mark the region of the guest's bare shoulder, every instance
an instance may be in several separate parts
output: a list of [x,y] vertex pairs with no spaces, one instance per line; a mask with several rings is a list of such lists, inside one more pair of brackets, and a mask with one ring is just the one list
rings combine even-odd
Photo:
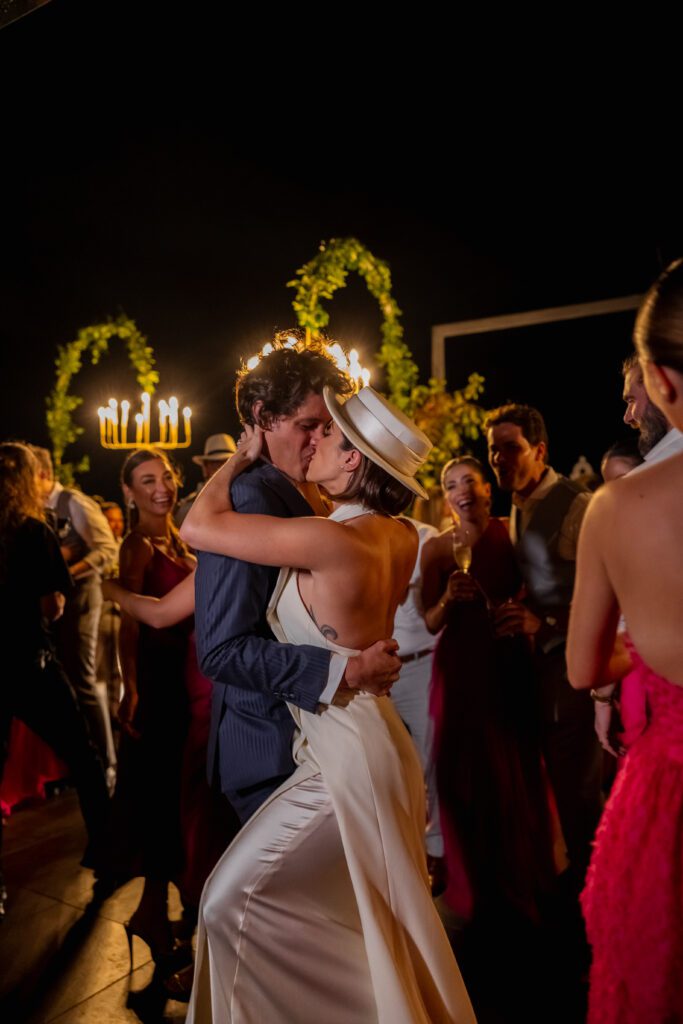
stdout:
[[120,551],[121,555],[125,554],[129,557],[152,557],[154,550],[152,542],[149,537],[135,530],[133,530],[127,534],[122,543]]
[[433,562],[437,563],[446,562],[452,563],[453,527],[449,527],[433,537],[428,538],[423,547],[422,563]]
[[149,537],[134,530],[129,532],[123,541],[119,553],[119,560],[122,572],[132,566],[145,565],[152,559],[154,552],[154,547]]

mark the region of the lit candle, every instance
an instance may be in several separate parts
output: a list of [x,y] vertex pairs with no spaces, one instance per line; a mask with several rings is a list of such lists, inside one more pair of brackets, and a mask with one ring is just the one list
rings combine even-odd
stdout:
[[165,444],[167,437],[167,418],[169,414],[169,406],[165,400],[161,399],[158,404],[159,416],[159,439],[161,444]]
[[186,445],[191,444],[191,409],[187,406],[183,408],[184,427],[185,441]]
[[121,442],[124,446],[127,442],[127,429],[130,404],[127,400],[123,400],[121,404]]
[[112,426],[112,440],[115,445],[118,445],[118,404],[116,398],[112,398],[109,400],[110,418]]
[[104,407],[98,407],[98,413],[100,429],[100,442],[102,446],[106,446],[106,411]]
[[370,371],[367,369],[362,369],[361,374],[362,386],[368,386],[370,381]]
[[247,369],[251,371],[257,367],[261,358],[257,355],[250,358],[247,362]]
[[135,415],[136,429],[136,445],[139,446],[142,444],[144,418],[141,412]]
[[142,405],[144,444],[149,445],[150,441],[150,394],[144,391],[141,397]]
[[178,400],[176,397],[172,396],[169,401],[170,438],[170,443],[177,447],[178,439]]

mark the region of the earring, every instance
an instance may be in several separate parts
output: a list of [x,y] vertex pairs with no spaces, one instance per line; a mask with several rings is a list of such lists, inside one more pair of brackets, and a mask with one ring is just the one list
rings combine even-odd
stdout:
[[136,507],[134,499],[130,498],[127,503],[128,510],[132,510]]

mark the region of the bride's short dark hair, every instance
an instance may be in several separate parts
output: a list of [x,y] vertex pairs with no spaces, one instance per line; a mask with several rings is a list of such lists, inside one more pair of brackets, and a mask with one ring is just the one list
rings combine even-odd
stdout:
[[244,366],[238,371],[236,386],[236,403],[240,421],[254,426],[253,407],[256,402],[262,402],[259,425],[267,429],[276,419],[292,416],[311,392],[322,395],[324,387],[328,385],[340,396],[350,395],[354,389],[353,381],[346,373],[338,368],[334,358],[327,353],[321,344],[311,348],[285,347],[289,339],[295,339],[299,345],[304,343],[305,333],[299,329],[277,332],[272,340],[273,351],[261,358],[256,366],[251,370]]
[[[344,494],[329,496],[335,500],[348,501],[357,501],[374,511],[393,516],[398,515],[408,508],[415,496],[410,490],[361,452],[361,463],[351,476],[349,484]],[[341,450],[346,451],[354,450],[355,446],[342,434]]]

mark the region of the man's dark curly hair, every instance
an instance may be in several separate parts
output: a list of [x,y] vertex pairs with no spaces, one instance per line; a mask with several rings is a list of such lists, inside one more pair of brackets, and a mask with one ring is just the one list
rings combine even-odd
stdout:
[[547,460],[548,438],[546,426],[542,415],[536,408],[523,404],[509,403],[491,411],[486,415],[485,430],[504,423],[511,423],[520,427],[523,437],[528,441],[530,445],[535,446],[543,442],[546,447],[546,462]]
[[321,394],[327,384],[340,396],[350,395],[354,389],[353,381],[346,373],[338,368],[334,359],[321,347],[301,349],[283,346],[292,337],[302,344],[306,333],[300,329],[276,332],[272,342],[273,351],[261,359],[256,367],[250,371],[245,365],[238,372],[236,386],[236,405],[241,421],[254,426],[253,405],[260,400],[262,404],[258,424],[267,430],[278,418],[292,416],[310,393]]

